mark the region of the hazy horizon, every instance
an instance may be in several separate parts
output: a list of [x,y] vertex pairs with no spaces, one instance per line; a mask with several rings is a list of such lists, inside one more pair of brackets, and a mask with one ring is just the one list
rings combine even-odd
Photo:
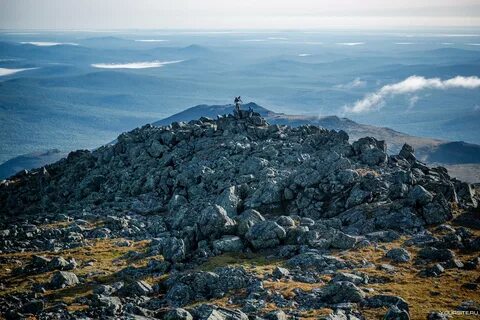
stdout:
[[234,1],[207,0],[202,2],[187,0],[172,2],[166,0],[154,1],[150,0],[128,1],[105,0],[100,2],[91,0],[80,1],[61,0],[0,0],[0,29],[33,30],[37,29],[54,30],[83,29],[91,30],[100,29],[110,30],[115,29],[208,29],[212,30],[239,29],[261,30],[270,29],[292,30],[313,29],[346,28],[373,29],[438,27],[443,28],[468,27],[480,27],[480,2],[473,0],[439,0],[434,2],[408,0],[400,3],[391,3],[378,0],[370,0],[359,2],[348,0],[300,0],[293,2],[266,0],[261,2],[250,0],[240,2]]

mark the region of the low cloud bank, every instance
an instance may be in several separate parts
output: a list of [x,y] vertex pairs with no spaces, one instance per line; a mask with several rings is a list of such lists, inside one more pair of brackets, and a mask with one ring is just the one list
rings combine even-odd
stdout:
[[5,76],[14,74],[19,72],[36,69],[38,68],[26,68],[14,69],[4,68],[0,68],[0,76]]
[[58,42],[47,42],[39,41],[36,41],[32,42],[21,42],[21,44],[28,44],[36,46],[52,46],[67,45],[78,46],[78,44],[77,43],[73,43],[65,42],[64,43]]
[[96,68],[111,69],[135,69],[156,68],[161,67],[165,65],[179,63],[183,61],[184,60],[178,60],[174,61],[159,61],[143,62],[123,63],[119,64],[111,63],[102,63],[92,64],[91,66]]
[[341,43],[336,43],[337,45],[350,46],[356,46],[363,45],[366,43],[362,42],[345,42]]
[[170,40],[158,39],[138,39],[134,41],[138,42],[167,42]]
[[361,88],[366,86],[366,81],[360,79],[360,78],[356,78],[350,82],[349,83],[336,85],[335,88],[344,89],[348,89]]
[[360,113],[378,109],[384,105],[385,99],[398,95],[414,93],[423,90],[430,89],[445,90],[454,88],[475,89],[480,88],[480,79],[476,76],[465,77],[461,76],[457,76],[453,78],[445,80],[441,80],[440,78],[427,78],[419,76],[411,76],[400,82],[384,86],[377,91],[366,95],[363,99],[357,101],[351,106],[346,106],[344,111],[351,113]]

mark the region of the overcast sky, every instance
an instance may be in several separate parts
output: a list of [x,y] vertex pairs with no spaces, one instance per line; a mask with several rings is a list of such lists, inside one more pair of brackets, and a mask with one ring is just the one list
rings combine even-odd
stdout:
[[291,1],[279,0],[0,0],[0,28],[5,29],[130,29],[134,28],[161,29],[317,29],[332,27],[385,28],[406,27],[463,27],[480,26],[480,0],[403,0],[399,1],[379,0],[295,0]]

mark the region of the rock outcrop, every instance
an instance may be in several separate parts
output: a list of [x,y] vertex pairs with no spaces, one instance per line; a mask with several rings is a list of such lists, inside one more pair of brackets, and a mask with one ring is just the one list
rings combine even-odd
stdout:
[[[98,287],[87,301],[89,318],[110,318],[223,319],[246,319],[250,316],[261,316],[267,319],[284,319],[284,311],[261,312],[267,302],[291,309],[299,318],[300,310],[331,308],[336,311],[330,317],[347,319],[362,318],[350,305],[361,305],[371,308],[388,308],[388,319],[409,317],[408,304],[401,297],[370,294],[361,287],[369,281],[367,276],[354,270],[370,266],[368,261],[353,261],[332,255],[332,251],[355,249],[397,240],[403,235],[411,238],[404,244],[420,246],[415,262],[426,267],[421,276],[441,276],[444,268],[477,268],[478,260],[459,262],[452,250],[460,249],[472,252],[480,250],[480,240],[467,230],[444,226],[442,239],[434,236],[425,229],[450,221],[458,210],[468,210],[477,206],[477,196],[471,186],[450,177],[444,167],[430,168],[416,159],[412,147],[405,145],[399,155],[388,156],[385,142],[367,137],[350,144],[348,134],[311,126],[292,127],[268,124],[256,113],[244,112],[212,119],[206,118],[159,127],[148,125],[120,135],[116,143],[93,151],[75,151],[59,162],[27,173],[20,174],[0,183],[1,252],[38,251],[54,251],[85,246],[87,242],[123,238],[115,242],[118,247],[129,248],[132,242],[147,240],[143,252],[129,251],[124,260],[152,258],[140,267],[129,266],[117,273],[119,282]],[[197,268],[211,258],[222,254],[251,256],[257,254],[284,260],[284,266],[277,266],[269,277],[275,281],[299,281],[305,283],[322,283],[325,275],[332,275],[332,280],[312,292],[296,289],[290,299],[264,288],[264,279],[240,267],[222,267],[209,272]],[[36,256],[26,265],[15,270],[17,276],[55,271],[46,288],[55,290],[78,285],[87,280],[67,271],[77,269],[77,261],[72,258]],[[405,265],[413,259],[405,248],[396,247],[382,254],[396,265],[381,265],[382,269],[394,274],[397,264]],[[224,297],[233,292],[242,292],[241,297],[231,302],[242,307],[241,311],[205,304],[187,308],[192,303]],[[69,224],[62,228],[40,228],[30,222],[32,217]],[[168,280],[154,285],[142,280],[148,276],[161,277],[168,275]],[[43,306],[24,303],[24,309],[42,313]],[[21,298],[0,300],[10,306]],[[98,219],[101,223],[89,223],[87,219]]]

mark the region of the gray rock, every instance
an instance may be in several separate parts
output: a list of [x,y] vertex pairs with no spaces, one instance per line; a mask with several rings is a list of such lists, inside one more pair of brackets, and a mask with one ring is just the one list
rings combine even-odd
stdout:
[[224,208],[227,213],[228,216],[233,218],[237,215],[237,211],[240,205],[241,201],[241,200],[237,193],[237,189],[234,185],[230,187],[225,189],[222,193],[217,200],[218,205],[219,205],[223,208]]
[[44,310],[45,305],[43,301],[34,299],[35,300],[32,300],[23,305],[21,309],[22,313],[31,314],[38,314]]
[[147,296],[153,292],[153,289],[151,285],[144,281],[135,281],[127,284],[119,290],[119,294],[123,296]]
[[186,310],[181,308],[170,309],[164,316],[164,319],[167,320],[193,320],[193,318],[191,314]]
[[161,239],[161,250],[162,254],[167,261],[171,261],[176,262],[183,261],[186,257],[186,247],[183,239],[179,239],[174,237],[168,237],[170,238]]
[[194,312],[195,319],[202,320],[249,320],[248,316],[239,310],[234,310],[216,306],[212,305],[203,304],[195,308]]
[[412,189],[408,194],[408,198],[411,203],[414,204],[423,205],[421,206],[426,205],[432,201],[433,199],[433,195],[422,186],[421,185],[417,185],[412,188]]
[[197,225],[199,231],[203,238],[214,240],[226,234],[232,234],[235,229],[236,222],[228,216],[224,208],[223,208],[218,205],[214,205],[206,208],[201,212]]
[[364,278],[354,274],[342,272],[339,272],[335,274],[331,281],[334,282],[340,282],[347,281],[357,285],[365,283],[365,282]]
[[155,158],[159,158],[160,157],[167,151],[168,151],[168,147],[164,145],[163,145],[157,140],[153,140],[147,150],[150,156]]
[[75,269],[77,266],[76,262],[73,258],[69,261],[66,260],[62,257],[55,257],[48,263],[47,268],[49,270],[62,270],[66,271]]
[[289,276],[290,273],[288,269],[276,266],[272,273],[273,277],[277,279],[281,279]]
[[363,302],[367,307],[374,308],[378,308],[395,306],[402,310],[409,312],[409,307],[407,302],[402,298],[397,296],[387,295],[377,295],[370,297],[366,298],[364,302]]
[[34,255],[32,258],[31,262],[31,266],[36,269],[45,269],[50,261],[51,260],[43,256]]
[[120,313],[123,307],[120,298],[116,297],[100,295],[94,295],[93,299],[92,300],[92,306],[95,307],[99,308],[103,311],[100,313],[104,313],[108,315],[112,316],[116,315]]
[[383,318],[385,320],[410,320],[410,318],[409,314],[406,310],[402,310],[397,307],[398,306],[392,305],[387,312]]
[[326,255],[322,255],[315,252],[305,252],[293,257],[287,261],[287,265],[294,267],[298,267],[302,269],[313,269],[321,271],[328,268],[334,270],[339,269],[343,269],[347,267],[347,263],[343,260],[339,258],[332,256]]
[[401,151],[399,152],[399,156],[403,158],[408,161],[408,162],[413,163],[416,161],[416,158],[414,154],[414,148],[411,146],[405,143],[402,147]]
[[221,252],[240,252],[244,249],[244,245],[242,241],[238,236],[226,235],[221,238],[214,241],[213,242],[213,248]]
[[395,262],[400,263],[406,262],[410,261],[411,257],[408,251],[402,248],[393,248],[386,253],[386,257],[390,259]]
[[332,304],[342,303],[347,302],[358,302],[362,301],[365,297],[365,293],[354,284],[350,282],[346,281],[340,281],[336,282],[331,282],[321,289],[320,295],[321,299],[327,303]]
[[422,275],[428,277],[437,277],[444,273],[445,269],[439,264],[436,264],[430,267],[429,267],[422,271]]
[[248,231],[245,236],[255,249],[261,249],[270,248],[278,246],[281,242],[286,236],[286,232],[284,228],[279,225],[275,222],[271,221],[262,221],[253,225]]
[[360,139],[352,144],[355,153],[359,156],[361,161],[366,164],[371,165],[377,165],[382,164],[387,162],[388,158],[386,151],[386,145],[384,141],[379,141],[372,137],[366,137]]
[[288,318],[284,311],[280,310],[276,310],[268,313],[264,316],[265,319],[272,320],[287,320]]
[[79,280],[75,274],[71,272],[63,271],[58,271],[53,274],[53,276],[51,279],[49,284],[52,289],[58,289],[71,286],[78,284],[79,284]]
[[448,320],[449,318],[449,316],[447,314],[434,311],[431,312],[430,311],[427,317],[427,320]]
[[331,247],[333,248],[346,250],[344,249],[350,249],[354,247],[357,241],[357,238],[344,233],[340,231],[338,231],[334,233],[333,238],[331,242]]
[[290,228],[295,226],[295,222],[291,217],[287,216],[281,216],[276,220],[277,224],[278,224],[284,228]]
[[169,290],[167,293],[166,298],[167,303],[172,306],[177,307],[183,306],[194,300],[194,293],[193,289],[189,286],[185,284],[181,283],[175,285],[171,288]]
[[429,260],[427,261],[443,262],[455,259],[455,255],[454,252],[448,249],[438,249],[434,247],[426,247],[421,249],[418,253],[417,257],[420,259]]
[[422,208],[422,215],[428,225],[440,224],[445,222],[449,220],[453,217],[450,205],[444,197],[440,194],[435,196],[433,200]]
[[237,218],[238,226],[237,231],[240,236],[245,236],[245,235],[253,225],[259,222],[264,221],[265,221],[264,217],[258,211],[253,209],[250,209],[245,211]]

